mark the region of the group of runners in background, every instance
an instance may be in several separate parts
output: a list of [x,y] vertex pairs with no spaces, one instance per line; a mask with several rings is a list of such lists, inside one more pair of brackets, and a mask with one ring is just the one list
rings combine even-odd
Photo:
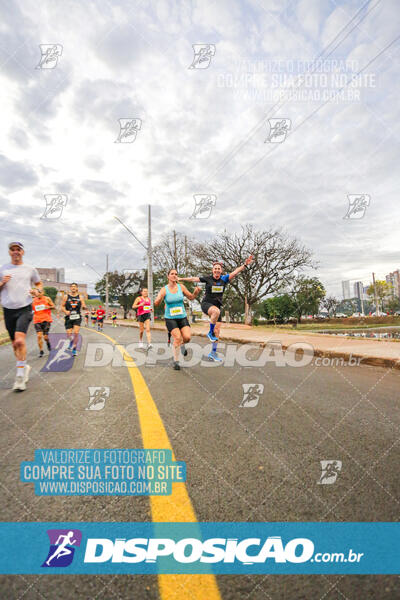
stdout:
[[[52,299],[44,294],[43,287],[37,270],[23,263],[24,247],[21,242],[10,242],[8,246],[11,262],[0,267],[0,300],[3,307],[5,324],[11,340],[17,363],[16,379],[12,388],[16,391],[23,391],[29,378],[30,367],[26,362],[26,335],[32,318],[37,336],[40,358],[44,355],[43,347],[45,342],[49,353],[51,349],[49,331],[53,320],[51,312],[56,308]],[[228,284],[252,262],[253,258],[249,256],[244,263],[230,273],[223,274],[223,265],[221,261],[214,261],[210,275],[187,277],[179,277],[176,269],[170,269],[167,274],[167,283],[160,290],[154,302],[155,307],[165,302],[164,318],[168,334],[168,346],[172,339],[173,356],[173,369],[180,370],[179,359],[180,351],[185,357],[187,353],[185,345],[191,338],[191,331],[184,302],[184,298],[194,301],[202,290],[198,285],[191,293],[182,282],[205,283],[205,293],[201,303],[202,312],[209,317],[210,325],[207,337],[212,343],[212,349],[208,355],[209,361],[222,362],[217,353],[217,348],[222,319],[221,314],[224,290]],[[76,283],[71,283],[69,292],[64,295],[60,308],[65,317],[65,330],[70,342],[68,348],[72,356],[76,356],[82,318],[89,327],[89,320],[98,331],[102,331],[106,313],[102,306],[89,309]],[[144,348],[143,337],[146,332],[147,350],[151,349],[151,314],[153,310],[147,288],[143,288],[131,307],[137,311],[137,319],[139,323],[139,347]],[[108,315],[114,327],[117,327],[117,313],[114,311]]]

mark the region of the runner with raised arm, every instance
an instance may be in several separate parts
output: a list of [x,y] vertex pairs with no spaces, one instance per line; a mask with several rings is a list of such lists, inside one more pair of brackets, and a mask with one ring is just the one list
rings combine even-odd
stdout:
[[244,262],[244,264],[238,267],[229,274],[223,274],[223,265],[222,261],[214,261],[212,267],[212,274],[195,277],[186,277],[178,278],[178,281],[186,281],[198,283],[198,282],[205,283],[205,294],[202,300],[201,305],[202,310],[210,319],[210,328],[207,337],[212,343],[212,350],[208,355],[208,359],[218,362],[223,362],[216,353],[222,318],[221,314],[223,295],[226,285],[235,277],[245,269],[253,261],[253,257],[249,256]]
[[161,289],[154,303],[156,307],[165,300],[165,314],[164,312],[166,326],[172,337],[173,341],[173,354],[174,358],[173,367],[176,370],[180,370],[179,361],[179,349],[181,345],[189,342],[191,338],[191,332],[183,300],[184,296],[191,300],[195,299],[200,291],[200,288],[196,287],[193,293],[189,292],[185,286],[177,283],[178,277],[176,269],[171,269],[168,273],[168,284]]
[[12,390],[21,391],[25,390],[31,368],[26,362],[26,336],[32,317],[32,296],[36,293],[32,286],[41,287],[40,277],[36,268],[23,264],[24,248],[22,242],[10,242],[8,246],[11,262],[0,267],[0,300],[3,308],[5,325],[11,340],[14,353],[17,360],[16,366],[17,368],[16,377]]

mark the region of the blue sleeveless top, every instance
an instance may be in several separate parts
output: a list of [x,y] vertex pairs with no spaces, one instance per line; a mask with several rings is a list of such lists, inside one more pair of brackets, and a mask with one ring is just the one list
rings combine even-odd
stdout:
[[164,287],[166,291],[165,300],[165,310],[164,317],[167,319],[179,319],[183,318],[187,316],[185,308],[183,301],[184,297],[180,284],[177,284],[179,290],[174,294],[169,291],[168,285]]

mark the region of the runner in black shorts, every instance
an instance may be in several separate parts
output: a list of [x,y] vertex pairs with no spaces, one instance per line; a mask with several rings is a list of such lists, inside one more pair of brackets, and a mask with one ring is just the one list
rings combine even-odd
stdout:
[[146,329],[147,346],[147,350],[152,349],[150,325],[151,321],[151,314],[152,310],[150,297],[149,297],[147,288],[143,288],[140,293],[140,294],[135,300],[132,306],[133,309],[137,310],[137,319],[139,323],[139,348],[143,348],[143,337],[144,329]]
[[17,370],[13,390],[18,391],[25,390],[31,368],[26,362],[26,336],[32,317],[32,297],[35,293],[33,286],[39,287],[42,285],[37,270],[30,266],[23,264],[24,248],[22,242],[11,242],[8,246],[11,262],[0,267],[0,299],[3,309],[5,325],[10,337],[17,362],[16,364]]
[[70,286],[70,292],[63,300],[61,308],[65,315],[65,328],[70,341],[68,350],[72,350],[72,355],[76,357],[77,351],[77,346],[79,334],[79,331],[82,319],[81,310],[87,308],[85,302],[83,295],[79,293],[77,284],[73,282]]
[[157,307],[164,299],[165,303],[165,324],[173,339],[173,351],[174,359],[173,366],[175,370],[180,370],[178,359],[180,346],[190,341],[191,337],[190,326],[187,317],[183,300],[185,295],[189,300],[194,300],[200,291],[200,288],[196,288],[193,293],[189,292],[185,286],[177,283],[178,276],[176,269],[171,269],[168,273],[168,284],[161,289],[154,303]]
[[201,303],[202,311],[210,317],[210,329],[207,335],[208,339],[213,343],[212,350],[208,355],[208,359],[218,362],[222,362],[216,352],[222,319],[221,314],[223,294],[226,286],[231,280],[246,268],[252,262],[253,257],[249,256],[244,263],[229,274],[222,275],[223,266],[221,261],[214,261],[212,268],[212,274],[198,277],[190,277],[178,278],[179,281],[201,282],[206,284],[205,289],[205,294]]
[[32,304],[34,328],[37,334],[37,339],[41,358],[44,354],[43,349],[43,338],[50,353],[51,348],[48,335],[52,321],[52,317],[51,310],[56,308],[50,297],[45,296],[42,289],[36,289],[36,296],[33,300]]

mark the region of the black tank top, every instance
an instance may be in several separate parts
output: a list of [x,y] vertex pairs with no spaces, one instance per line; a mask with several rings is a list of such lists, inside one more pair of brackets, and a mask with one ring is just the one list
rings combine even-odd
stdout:
[[66,310],[68,310],[75,313],[79,313],[80,315],[81,309],[81,302],[79,294],[77,296],[73,296],[69,294],[68,293],[67,298],[65,305]]

